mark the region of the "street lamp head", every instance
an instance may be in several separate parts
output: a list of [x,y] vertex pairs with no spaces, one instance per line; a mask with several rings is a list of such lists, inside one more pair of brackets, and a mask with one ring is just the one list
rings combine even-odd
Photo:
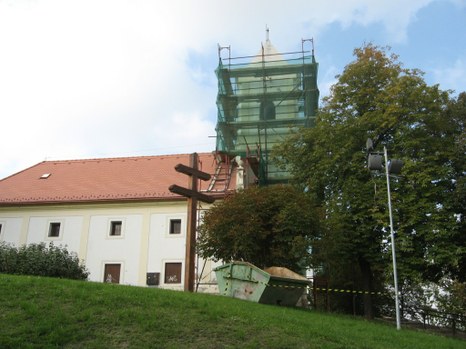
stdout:
[[403,161],[399,159],[391,159],[388,165],[388,172],[391,174],[400,174],[403,166]]
[[366,148],[367,152],[371,152],[369,151],[373,150],[373,142],[371,138],[368,138],[366,142]]
[[382,165],[382,159],[383,159],[382,155],[378,154],[374,154],[372,153],[368,155],[368,168],[371,170],[382,170],[383,166]]

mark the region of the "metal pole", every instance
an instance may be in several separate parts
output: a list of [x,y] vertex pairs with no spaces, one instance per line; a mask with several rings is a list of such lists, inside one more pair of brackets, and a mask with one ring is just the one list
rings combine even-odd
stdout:
[[385,146],[384,147],[385,167],[386,173],[387,189],[388,201],[390,228],[392,251],[393,270],[394,282],[395,294],[396,320],[397,330],[401,330],[400,313],[399,300],[397,270],[396,262],[395,243],[392,212],[390,186],[388,164],[388,159],[387,150]]

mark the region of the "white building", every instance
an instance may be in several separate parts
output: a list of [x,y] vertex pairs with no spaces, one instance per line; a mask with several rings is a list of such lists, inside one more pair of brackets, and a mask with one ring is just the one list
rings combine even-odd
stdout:
[[[43,242],[66,246],[68,250],[76,252],[90,273],[89,281],[103,281],[133,285],[156,285],[164,288],[183,289],[185,256],[187,208],[187,199],[167,190],[171,184],[187,187],[189,177],[175,171],[174,167],[179,163],[189,166],[189,154],[175,155],[60,161],[45,161],[6,178],[0,181],[0,241],[16,246]],[[203,153],[199,155],[199,169],[213,175],[212,180],[198,184],[201,191],[218,198],[235,189],[237,165],[221,160],[217,154]],[[213,266],[210,262],[198,261],[198,270],[204,269],[201,284],[215,281],[211,272]]]
[[[108,281],[134,285],[156,285],[167,288],[184,289],[184,280],[188,200],[167,190],[173,184],[186,188],[188,177],[175,171],[174,167],[179,163],[190,166],[190,155],[175,155],[62,161],[45,161],[6,178],[0,181],[0,240],[17,246],[43,242],[66,246],[83,260],[89,272],[91,281]],[[287,170],[279,169],[271,160],[271,148],[298,127],[311,127],[315,118],[319,92],[317,88],[317,65],[313,51],[304,51],[304,44],[307,40],[302,40],[302,51],[280,54],[270,42],[267,30],[267,39],[260,52],[251,62],[249,57],[242,63],[235,58],[222,59],[219,52],[219,65],[216,71],[219,84],[217,102],[218,112],[216,152],[199,154],[199,169],[212,175],[212,180],[198,184],[201,191],[221,199],[227,193],[257,183],[264,185],[285,182],[291,177]],[[198,279],[203,283],[213,282],[212,262],[197,260]]]

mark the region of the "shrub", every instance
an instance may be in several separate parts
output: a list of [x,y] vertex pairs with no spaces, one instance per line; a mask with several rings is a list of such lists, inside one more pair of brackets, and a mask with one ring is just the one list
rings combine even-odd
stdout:
[[52,242],[48,246],[44,243],[25,245],[18,248],[4,243],[0,243],[0,273],[44,276],[73,279],[86,280],[89,274],[84,266],[80,261],[76,253],[67,251],[66,247],[54,246]]

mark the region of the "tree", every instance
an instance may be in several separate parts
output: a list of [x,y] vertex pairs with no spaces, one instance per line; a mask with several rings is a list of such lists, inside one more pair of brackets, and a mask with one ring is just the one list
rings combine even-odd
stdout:
[[312,240],[318,235],[318,216],[312,201],[301,191],[289,185],[275,185],[266,187],[252,187],[239,192],[216,204],[205,213],[202,224],[199,229],[198,248],[200,255],[204,258],[210,258],[227,262],[237,260],[247,261],[261,268],[272,266],[283,266],[295,271],[302,271],[309,266],[309,250]]
[[455,251],[453,251],[455,258],[451,259],[447,271],[449,277],[457,280],[461,283],[466,283],[466,219],[465,215],[466,211],[466,163],[465,159],[466,151],[466,92],[462,92],[455,98],[451,100],[446,109],[446,120],[449,132],[444,135],[450,141],[449,156],[449,166],[448,179],[445,183],[445,194],[446,198],[443,202],[444,211],[454,213],[454,218],[456,222],[449,237],[450,241],[455,241]]
[[[420,70],[403,68],[396,55],[388,54],[389,50],[369,44],[354,50],[355,61],[347,65],[334,86],[319,113],[316,128],[299,130],[276,150],[277,157],[291,171],[298,184],[305,187],[321,206],[326,218],[322,238],[315,243],[313,261],[336,286],[349,285],[368,291],[380,290],[392,278],[389,274],[391,262],[385,182],[385,177],[372,174],[366,168],[366,139],[373,138],[376,149],[388,148],[390,157],[402,159],[405,163],[402,178],[391,180],[399,267],[399,280],[435,280],[458,260],[451,248],[456,243],[448,238],[452,231],[458,231],[457,210],[450,207],[453,176],[464,176],[464,172],[453,171],[454,148],[452,142],[462,134],[454,115],[458,118],[457,103],[448,114],[449,94],[425,83]],[[367,293],[364,298],[364,312],[367,317],[373,317],[372,297]]]

